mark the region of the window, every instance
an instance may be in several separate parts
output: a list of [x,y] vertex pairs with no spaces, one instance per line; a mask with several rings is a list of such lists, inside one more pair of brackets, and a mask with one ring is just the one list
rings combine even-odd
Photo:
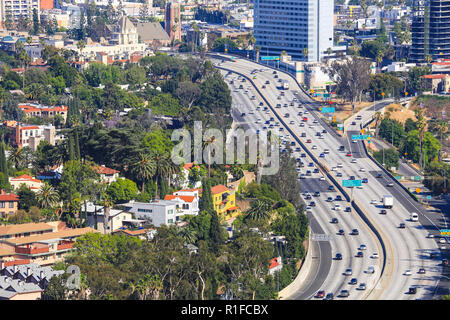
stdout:
[[10,201],[12,202],[9,202],[9,208],[14,208],[14,202]]
[[173,219],[168,219],[168,224],[172,224],[173,223]]
[[173,214],[173,209],[169,209],[171,210],[168,210],[168,214],[171,214],[169,215]]
[[0,208],[5,208],[5,202],[0,202]]

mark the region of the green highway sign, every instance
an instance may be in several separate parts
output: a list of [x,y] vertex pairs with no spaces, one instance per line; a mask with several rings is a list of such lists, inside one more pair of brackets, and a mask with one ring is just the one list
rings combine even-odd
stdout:
[[278,56],[261,56],[261,60],[267,61],[270,60],[274,60],[276,61],[280,59],[280,57]]
[[352,135],[352,140],[370,140],[370,135]]
[[334,113],[335,111],[335,107],[321,107],[321,113]]
[[349,187],[362,186],[362,181],[360,180],[342,180],[342,186],[345,187]]
[[420,181],[421,180],[421,176],[414,176],[414,180],[416,181]]

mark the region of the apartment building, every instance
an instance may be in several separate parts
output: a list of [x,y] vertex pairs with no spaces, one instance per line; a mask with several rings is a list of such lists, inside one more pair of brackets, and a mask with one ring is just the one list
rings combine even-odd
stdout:
[[165,31],[169,36],[171,42],[176,40],[181,41],[181,24],[180,5],[175,2],[170,2],[166,4],[165,13]]
[[39,17],[40,11],[40,0],[0,0],[0,20],[4,28],[4,26],[6,21],[15,22],[19,20],[21,16],[25,18],[29,18],[32,22],[33,14],[33,9],[36,9]]
[[180,217],[184,215],[184,211],[179,207],[180,203],[176,201],[166,200],[156,200],[151,202],[147,203],[132,201],[123,205],[128,212],[133,213],[135,218],[147,220],[150,223],[156,227],[163,225],[171,225],[176,223],[181,220]]
[[48,142],[53,145],[57,144],[56,143],[55,138],[56,131],[54,126],[50,125],[26,125],[18,123],[15,127],[12,127],[14,133],[14,137],[10,137],[10,143],[15,146],[20,148],[28,146],[35,152],[40,142],[44,140]]
[[34,116],[34,117],[50,119],[57,115],[61,115],[65,122],[67,118],[67,114],[68,106],[47,106],[38,104],[26,103],[22,103],[17,106],[24,111],[27,117]]
[[412,45],[410,49],[410,62],[427,62],[428,56],[434,61],[445,58],[450,58],[450,0],[414,0],[414,6],[412,28]]
[[16,195],[12,193],[7,193],[3,190],[1,190],[0,193],[0,217],[4,218],[8,216],[16,213],[18,209],[18,206],[19,196]]
[[329,48],[333,49],[333,24],[334,18],[333,14],[334,0],[301,0],[295,1],[255,0],[254,7],[254,33],[256,40],[256,46],[261,46],[260,56],[279,56],[283,50],[295,60],[312,61],[319,61],[326,56]]
[[2,266],[10,266],[24,264],[32,262],[41,265],[50,265],[62,260],[65,254],[71,250],[77,238],[89,232],[99,232],[96,230],[88,227],[75,229],[66,228],[65,225],[58,222],[52,222],[48,223],[29,223],[25,224],[0,226],[0,263]]

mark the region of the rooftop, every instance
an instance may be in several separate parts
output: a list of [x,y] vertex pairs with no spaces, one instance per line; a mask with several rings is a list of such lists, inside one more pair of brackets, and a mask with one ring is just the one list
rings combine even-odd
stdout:
[[26,224],[22,224],[8,225],[0,226],[0,236],[5,235],[11,235],[30,232],[45,231],[52,231],[53,229],[54,228],[50,225],[45,223],[24,223]]

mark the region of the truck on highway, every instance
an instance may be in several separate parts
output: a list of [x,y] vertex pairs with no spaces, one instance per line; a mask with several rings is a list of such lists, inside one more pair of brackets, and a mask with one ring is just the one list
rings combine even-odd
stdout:
[[393,206],[393,196],[391,195],[384,195],[383,198],[383,206],[386,208],[392,208]]
[[282,89],[287,90],[289,89],[289,84],[288,80],[283,80],[282,79],[281,84]]

